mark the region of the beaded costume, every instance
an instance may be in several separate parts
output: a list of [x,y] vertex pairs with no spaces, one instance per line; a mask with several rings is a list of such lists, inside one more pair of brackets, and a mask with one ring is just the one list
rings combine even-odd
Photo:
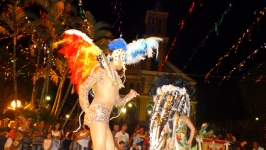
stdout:
[[170,80],[165,76],[159,76],[152,87],[151,95],[154,102],[154,106],[153,111],[151,116],[150,127],[150,150],[157,150],[161,149],[170,150],[184,150],[189,149],[186,136],[187,128],[186,123],[182,119],[181,115],[189,116],[190,108],[189,95],[187,94],[185,86],[186,86],[187,82],[181,78],[176,80],[174,83],[170,83]]
[[[95,103],[90,104],[88,100],[88,95],[90,90],[94,92],[94,86],[98,84],[105,84],[108,80],[112,80],[113,83],[119,87],[119,89],[124,87],[122,80],[118,73],[109,66],[111,60],[116,65],[119,59],[124,63],[122,65],[124,72],[126,69],[125,65],[136,64],[141,60],[145,59],[145,56],[149,57],[153,57],[153,49],[157,50],[156,54],[158,55],[158,42],[163,40],[162,39],[153,37],[145,39],[141,39],[128,44],[122,39],[117,39],[113,41],[110,41],[108,47],[111,52],[111,54],[106,57],[103,53],[93,42],[87,35],[77,30],[72,29],[66,31],[62,40],[54,44],[54,47],[56,47],[60,44],[64,44],[63,48],[58,51],[63,54],[67,60],[70,69],[71,77],[71,81],[76,87],[77,91],[79,95],[79,102],[82,109],[85,113],[84,120],[84,124],[88,125],[93,122],[100,122],[104,123],[109,127],[109,120],[111,109],[104,105],[103,104]],[[128,94],[123,98],[118,96],[114,103],[114,107],[119,107],[125,105],[125,103],[132,99],[135,95]],[[125,80],[125,72],[123,76]]]
[[179,150],[188,150],[189,148],[189,146],[187,140],[188,140],[186,136],[187,131],[187,127],[185,122],[181,119],[183,118],[179,118],[178,122],[178,126],[177,126],[178,128],[174,131],[170,131],[167,133],[166,142],[167,144],[165,149],[170,150],[174,150],[178,149],[176,148],[177,146]]

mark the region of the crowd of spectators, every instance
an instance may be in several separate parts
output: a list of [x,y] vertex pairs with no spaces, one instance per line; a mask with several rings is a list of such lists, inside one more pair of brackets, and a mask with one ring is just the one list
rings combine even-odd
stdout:
[[[51,124],[48,123],[44,120],[35,121],[31,118],[26,118],[22,116],[18,116],[15,120],[11,120],[7,118],[0,120],[0,150],[93,150],[93,143],[90,137],[90,129],[87,125],[82,125],[80,129],[73,131],[65,131],[61,127],[60,122],[55,122]],[[109,128],[111,128],[115,144],[115,149],[120,150],[148,150],[149,145],[148,136],[148,130],[146,130],[138,124],[136,125],[134,129],[130,129],[130,135],[128,132],[128,124],[115,124]]]
[[37,122],[30,118],[25,118],[22,116],[18,116],[15,120],[11,120],[7,118],[0,121],[0,150],[90,150],[91,146],[90,131],[88,127],[84,125],[77,131],[73,132],[74,131],[68,131],[65,133],[61,126],[60,122],[55,122],[52,124],[48,124],[45,120],[41,120]]
[[259,144],[258,140],[248,141],[250,142],[245,141],[237,140],[236,136],[233,135],[232,132],[227,132],[223,135],[224,134],[219,134],[215,137],[219,140],[229,141],[228,142],[230,143],[229,148],[229,150],[250,150],[248,149],[257,150],[264,150],[263,146],[261,145],[263,144]]
[[119,124],[115,124],[114,123],[112,132],[114,137],[115,146],[117,150],[126,150],[124,149],[131,150],[148,150],[149,148],[149,139],[148,135],[149,131],[147,130],[146,130],[138,124],[135,127],[133,131],[134,132],[130,134],[127,132],[128,126],[127,124],[122,124],[120,127]]
[[[15,120],[11,120],[7,118],[0,120],[0,150],[93,150],[93,143],[90,137],[90,129],[87,125],[82,125],[80,129],[73,131],[64,131],[61,127],[60,122],[54,122],[53,124],[49,124],[44,120],[35,121],[31,118],[25,118],[22,116],[18,116]],[[138,124],[134,126],[126,124],[119,124],[115,123],[110,126],[113,136],[116,150],[149,150],[149,132],[148,127],[143,127]],[[260,145],[258,141],[247,142],[245,141],[240,142],[230,131],[224,135],[220,134],[216,136],[217,140],[223,140],[231,142],[230,150],[246,150],[252,148],[252,150],[264,150],[264,148]]]

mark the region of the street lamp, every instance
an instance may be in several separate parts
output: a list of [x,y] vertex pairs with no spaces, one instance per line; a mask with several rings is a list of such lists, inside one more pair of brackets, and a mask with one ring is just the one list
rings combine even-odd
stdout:
[[126,108],[122,108],[121,112],[122,111],[124,114],[126,112]]
[[46,98],[47,101],[51,100],[51,98],[52,97],[48,96]]
[[149,110],[146,112],[150,115],[152,111],[150,110]]
[[11,107],[15,109],[19,107],[21,107],[21,102],[18,100],[13,100],[11,103]]
[[69,115],[66,115],[66,118],[69,118]]

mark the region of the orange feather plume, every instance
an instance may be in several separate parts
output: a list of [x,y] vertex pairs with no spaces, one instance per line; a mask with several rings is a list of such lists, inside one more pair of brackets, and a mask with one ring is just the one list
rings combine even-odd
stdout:
[[68,30],[65,32],[62,40],[54,44],[55,46],[59,44],[64,43],[64,47],[58,51],[63,54],[67,60],[70,69],[69,73],[71,74],[71,83],[72,83],[78,86],[85,81],[86,78],[90,75],[92,70],[96,65],[99,62],[96,57],[102,54],[102,52],[97,46],[93,44],[92,40],[85,34],[80,31],[71,29],[73,30]]

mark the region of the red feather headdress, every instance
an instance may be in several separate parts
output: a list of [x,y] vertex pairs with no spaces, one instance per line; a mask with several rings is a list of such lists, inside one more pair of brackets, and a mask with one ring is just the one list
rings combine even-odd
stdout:
[[71,77],[71,83],[72,83],[78,86],[85,81],[85,80],[92,72],[94,68],[99,61],[97,60],[97,56],[101,55],[102,51],[96,46],[88,36],[80,31],[72,29],[65,31],[65,32],[62,40],[56,43],[55,42],[55,46],[59,44],[64,43],[64,47],[58,51],[63,54],[67,60],[70,69]]

